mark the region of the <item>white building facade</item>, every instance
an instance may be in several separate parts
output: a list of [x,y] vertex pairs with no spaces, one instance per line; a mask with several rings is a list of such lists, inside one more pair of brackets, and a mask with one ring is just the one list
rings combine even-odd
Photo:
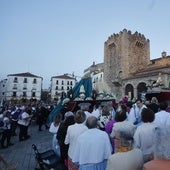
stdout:
[[28,100],[33,99],[38,100],[42,99],[41,98],[42,82],[43,78],[39,76],[34,75],[28,72],[24,73],[14,74],[11,74],[7,75],[8,78],[0,82],[0,87],[1,87],[0,91],[1,101],[4,100],[4,101],[15,100],[23,100],[21,99]]
[[6,85],[7,79],[4,79],[0,81],[0,102],[1,106],[4,100],[5,102],[5,97]]
[[69,90],[70,90],[75,86],[76,80],[74,77],[68,76],[68,74],[64,74],[64,75],[55,76],[51,77],[51,99],[54,100],[61,97],[63,94],[67,94]]
[[84,71],[84,75],[88,75],[92,78],[93,88],[96,90],[100,90],[97,88],[99,88],[98,86],[102,84],[104,82],[104,78],[103,75],[104,77],[104,72],[103,67],[104,67],[103,65],[105,64],[101,63],[95,64],[95,62],[93,62],[93,64],[86,69]]

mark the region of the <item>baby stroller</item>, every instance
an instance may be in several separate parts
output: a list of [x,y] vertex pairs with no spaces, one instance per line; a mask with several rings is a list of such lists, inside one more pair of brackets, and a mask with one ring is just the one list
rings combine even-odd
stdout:
[[64,170],[63,166],[61,165],[59,155],[58,157],[52,149],[51,149],[41,153],[39,152],[35,144],[33,144],[32,147],[34,151],[35,155],[35,157],[39,165],[39,168],[36,168],[36,170],[38,169],[39,170],[53,170],[51,169],[55,170],[53,169],[58,170]]

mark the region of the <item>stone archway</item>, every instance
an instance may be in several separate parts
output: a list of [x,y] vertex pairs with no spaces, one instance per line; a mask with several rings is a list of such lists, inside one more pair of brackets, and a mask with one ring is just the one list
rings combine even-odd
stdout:
[[134,89],[133,85],[129,84],[128,83],[125,87],[125,95],[126,95],[132,100],[134,97]]
[[138,98],[142,98],[142,95],[146,93],[147,91],[146,83],[144,82],[142,82],[138,84],[137,89],[137,96]]

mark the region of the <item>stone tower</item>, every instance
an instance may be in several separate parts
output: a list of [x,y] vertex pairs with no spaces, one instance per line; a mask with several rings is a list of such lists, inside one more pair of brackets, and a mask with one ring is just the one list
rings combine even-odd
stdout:
[[144,35],[137,32],[133,34],[125,29],[122,31],[118,33],[120,34],[115,34],[111,35],[105,43],[104,46],[104,79],[106,83],[107,83],[114,93],[116,93],[121,96],[122,90],[122,80],[128,78],[129,76],[133,76],[133,72],[134,73],[140,72],[143,69],[149,64],[150,60],[150,43],[148,39],[146,39]]

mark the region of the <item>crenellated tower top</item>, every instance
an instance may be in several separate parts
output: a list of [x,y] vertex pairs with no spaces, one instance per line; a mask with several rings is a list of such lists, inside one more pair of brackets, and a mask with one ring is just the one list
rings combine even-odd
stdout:
[[132,73],[140,72],[145,66],[149,64],[150,60],[150,43],[149,39],[146,39],[144,35],[140,33],[137,32],[133,33],[132,32],[127,30],[128,29],[123,29],[125,30],[119,32],[119,34],[115,34],[115,33],[108,37],[107,41],[104,44],[104,76],[105,80],[107,83],[111,83],[110,80],[114,81],[113,82],[117,79],[124,79],[134,74]]
[[104,43],[108,45],[113,43],[114,42],[118,41],[122,36],[125,36],[125,34],[135,40],[139,40],[143,42],[144,43],[148,43],[149,41],[149,39],[146,39],[144,35],[136,31],[136,32],[132,34],[133,33],[129,30],[125,29],[122,30],[124,31],[120,31],[119,34],[115,34],[115,33],[108,37],[108,40]]

